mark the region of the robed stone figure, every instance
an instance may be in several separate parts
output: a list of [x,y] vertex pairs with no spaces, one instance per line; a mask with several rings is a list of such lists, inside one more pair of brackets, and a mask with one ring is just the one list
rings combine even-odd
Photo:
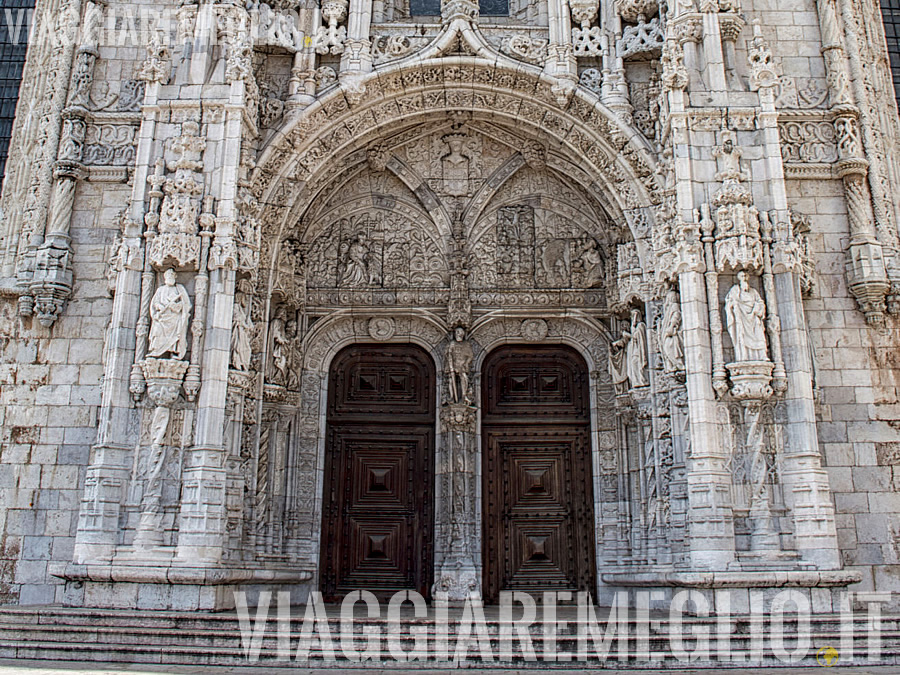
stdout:
[[647,329],[639,309],[633,309],[631,313],[631,331],[627,334],[629,339],[626,348],[626,363],[628,375],[632,387],[639,387],[648,386],[645,370],[648,364],[647,347]]
[[733,286],[726,296],[725,305],[726,325],[734,347],[736,361],[767,361],[764,321],[766,311],[764,302],[758,292],[749,285],[749,274],[743,270],[737,273],[738,283]]
[[608,368],[617,392],[621,394],[626,392],[629,384],[633,387],[643,387],[649,385],[645,372],[648,364],[647,351],[647,330],[639,309],[633,309],[631,315],[631,324],[630,329],[622,331],[622,337],[611,344],[609,353]]
[[447,351],[447,372],[451,402],[456,403],[464,402],[467,406],[471,404],[469,393],[469,374],[474,357],[472,346],[465,338],[465,329],[461,325],[454,330],[454,339],[450,344]]
[[150,327],[148,357],[163,357],[170,353],[174,359],[183,359],[187,350],[187,330],[191,304],[190,299],[184,287],[176,282],[175,270],[169,268],[164,273],[164,285],[157,289],[151,301],[150,307],[151,329]]
[[684,370],[684,353],[681,335],[682,317],[678,294],[673,288],[667,292],[664,307],[663,319],[661,329],[660,348],[666,372],[675,372]]

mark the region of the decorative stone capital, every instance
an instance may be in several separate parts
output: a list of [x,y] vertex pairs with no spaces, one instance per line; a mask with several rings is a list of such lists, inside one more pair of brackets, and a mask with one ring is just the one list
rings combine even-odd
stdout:
[[587,28],[596,18],[598,13],[599,3],[595,0],[569,0],[569,4],[573,19],[583,28]]
[[643,23],[642,19],[653,17],[658,12],[659,8],[657,0],[617,0],[615,4],[616,9],[620,16],[626,21],[634,23]]
[[165,84],[169,79],[171,72],[170,52],[168,47],[165,43],[165,37],[157,31],[152,37],[147,48],[147,57],[137,74],[137,79],[152,83]]
[[36,314],[41,325],[49,327],[57,320],[71,294],[73,285],[73,275],[71,267],[71,250],[68,236],[56,234],[35,252],[33,277],[29,287],[30,294],[34,300],[33,312]]
[[672,258],[673,276],[689,272],[705,272],[705,266],[699,228],[697,222],[681,222],[674,228],[673,237],[675,241],[674,254]]
[[883,322],[885,309],[885,298],[890,288],[885,267],[883,251],[881,244],[875,241],[851,243],[849,252],[850,258],[847,264],[848,271],[849,289],[856,299],[869,324],[879,325]]

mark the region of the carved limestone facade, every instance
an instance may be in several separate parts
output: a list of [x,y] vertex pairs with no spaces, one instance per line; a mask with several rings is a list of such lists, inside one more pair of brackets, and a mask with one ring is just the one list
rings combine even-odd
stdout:
[[29,54],[0,212],[0,474],[16,477],[0,485],[0,601],[156,609],[223,609],[237,588],[289,590],[298,601],[323,584],[322,522],[331,507],[323,479],[332,449],[328,415],[336,355],[350,345],[416,345],[434,366],[433,555],[427,560],[431,599],[453,601],[482,596],[484,580],[484,365],[501,346],[560,345],[578,353],[588,393],[592,595],[603,603],[617,590],[701,588],[716,609],[716,588],[767,588],[774,574],[830,613],[834,589],[898,591],[900,508],[897,498],[900,318],[900,134],[876,3],[866,0],[802,0],[791,9],[804,41],[776,31],[774,13],[755,2],[511,0],[508,16],[483,20],[473,0],[442,0],[439,15],[412,20],[407,3],[325,0],[321,3],[181,3],[173,20],[143,34],[140,59],[105,32],[128,2],[39,1],[35,25],[59,21],[51,43],[36,42]]

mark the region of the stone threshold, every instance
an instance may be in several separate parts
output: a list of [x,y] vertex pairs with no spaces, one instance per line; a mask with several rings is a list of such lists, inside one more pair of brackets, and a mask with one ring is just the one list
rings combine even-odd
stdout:
[[157,562],[154,567],[150,563],[143,565],[134,563],[124,564],[90,564],[59,563],[49,565],[48,570],[50,575],[70,581],[112,583],[194,584],[199,585],[250,584],[296,584],[310,580],[313,575],[312,569],[279,569],[224,567],[202,567],[182,566],[160,567]]
[[741,571],[673,572],[617,573],[601,573],[602,583],[613,586],[640,587],[675,587],[712,589],[733,588],[770,588],[787,587],[810,588],[828,588],[841,587],[862,581],[861,572],[844,570],[810,571],[787,571],[767,570],[757,572]]

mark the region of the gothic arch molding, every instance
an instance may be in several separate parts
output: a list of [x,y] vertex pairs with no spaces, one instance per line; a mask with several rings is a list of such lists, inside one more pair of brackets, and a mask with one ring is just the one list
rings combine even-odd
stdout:
[[[483,120],[509,127],[547,147],[548,165],[559,164],[555,156],[562,154],[570,165],[585,167],[583,174],[572,179],[589,182],[590,192],[601,195],[613,218],[631,222],[623,214],[661,202],[652,158],[644,141],[589,94],[577,90],[564,110],[558,107],[549,78],[463,55],[376,71],[365,81],[367,91],[352,108],[340,88],[328,93],[275,133],[261,155],[251,183],[259,202],[265,240],[277,248],[285,234],[323,188],[350,165],[366,161],[367,149],[388,135],[388,128],[406,127],[450,114],[469,120]],[[278,250],[270,251],[268,261],[273,266]]]

